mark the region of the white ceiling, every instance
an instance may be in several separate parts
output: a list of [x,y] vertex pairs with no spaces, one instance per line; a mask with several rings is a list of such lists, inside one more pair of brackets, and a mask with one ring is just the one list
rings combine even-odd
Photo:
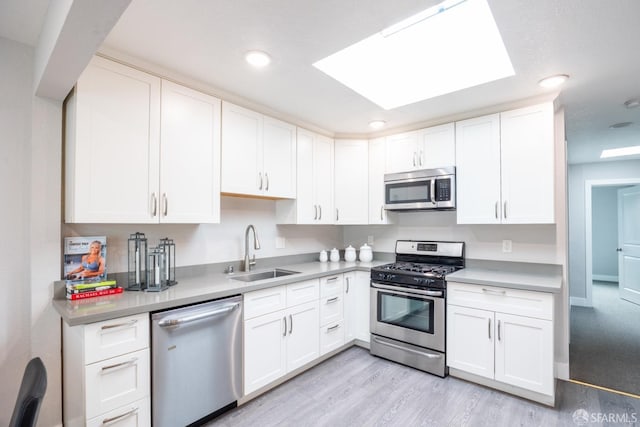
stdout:
[[[597,162],[601,149],[640,144],[640,107],[630,111],[622,105],[627,99],[640,96],[640,24],[640,0],[488,0],[516,72],[516,76],[388,111],[384,110],[338,83],[312,66],[314,62],[438,2],[434,0],[180,0],[134,0],[106,39],[103,49],[137,58],[209,85],[340,136],[371,133],[367,123],[374,119],[386,119],[389,129],[410,127],[417,123],[436,122],[547,93],[536,84],[543,77],[559,73],[569,74],[571,78],[562,90],[559,100],[564,107],[570,163]],[[0,36],[34,45],[48,0],[2,0],[0,7]],[[272,54],[273,63],[267,70],[250,69],[243,60],[244,52],[255,48]],[[30,21],[28,25],[9,25],[11,15]],[[627,121],[635,123],[627,128],[609,129],[610,124]]]

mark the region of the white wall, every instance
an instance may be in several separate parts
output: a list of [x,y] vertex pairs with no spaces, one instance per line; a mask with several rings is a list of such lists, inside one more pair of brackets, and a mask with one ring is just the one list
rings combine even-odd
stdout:
[[594,279],[599,280],[607,280],[616,281],[618,274],[618,258],[616,250],[617,246],[618,234],[617,226],[618,222],[617,210],[617,191],[619,187],[593,187],[592,194],[592,270]]
[[572,299],[587,299],[586,268],[585,211],[585,186],[587,181],[596,180],[637,179],[640,183],[640,160],[619,161],[572,165],[568,166],[568,202],[569,224],[569,281],[570,295]]
[[[129,235],[137,231],[145,233],[149,246],[154,246],[161,237],[168,237],[174,239],[176,246],[176,266],[183,266],[241,260],[244,255],[244,240],[245,230],[248,224],[254,224],[262,248],[256,252],[257,264],[256,268],[260,268],[260,258],[315,252],[342,246],[343,238],[342,230],[340,226],[296,225],[275,225],[275,201],[269,200],[231,197],[221,197],[221,224],[181,225],[158,225],[64,224],[62,236],[94,235],[107,235],[107,269],[111,272],[127,272],[127,240]],[[283,237],[285,241],[285,249],[275,249],[276,237]]]

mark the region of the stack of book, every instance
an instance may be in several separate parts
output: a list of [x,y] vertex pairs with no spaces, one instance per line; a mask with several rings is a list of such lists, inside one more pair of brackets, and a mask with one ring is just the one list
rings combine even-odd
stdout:
[[75,280],[67,280],[66,287],[66,298],[69,300],[77,300],[102,296],[119,294],[123,292],[123,287],[118,287],[115,280],[106,280],[94,282],[87,282]]

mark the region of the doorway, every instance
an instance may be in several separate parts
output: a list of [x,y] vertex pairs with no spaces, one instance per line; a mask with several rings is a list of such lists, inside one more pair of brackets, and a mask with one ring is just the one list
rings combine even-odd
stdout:
[[640,373],[637,368],[637,356],[640,352],[640,306],[620,298],[618,287],[619,270],[618,257],[618,216],[619,212],[618,199],[618,189],[640,183],[640,179],[611,179],[585,181],[585,239],[586,257],[585,261],[586,293],[585,304],[581,306],[571,306],[570,317],[570,378],[576,380],[599,386],[640,396]]

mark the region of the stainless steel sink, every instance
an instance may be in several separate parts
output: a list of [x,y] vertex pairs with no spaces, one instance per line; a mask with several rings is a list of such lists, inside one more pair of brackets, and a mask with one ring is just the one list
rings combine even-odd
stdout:
[[231,279],[236,280],[247,282],[251,282],[255,281],[275,278],[295,274],[299,274],[300,272],[281,269],[276,268],[271,270],[259,272],[244,274],[231,277]]

